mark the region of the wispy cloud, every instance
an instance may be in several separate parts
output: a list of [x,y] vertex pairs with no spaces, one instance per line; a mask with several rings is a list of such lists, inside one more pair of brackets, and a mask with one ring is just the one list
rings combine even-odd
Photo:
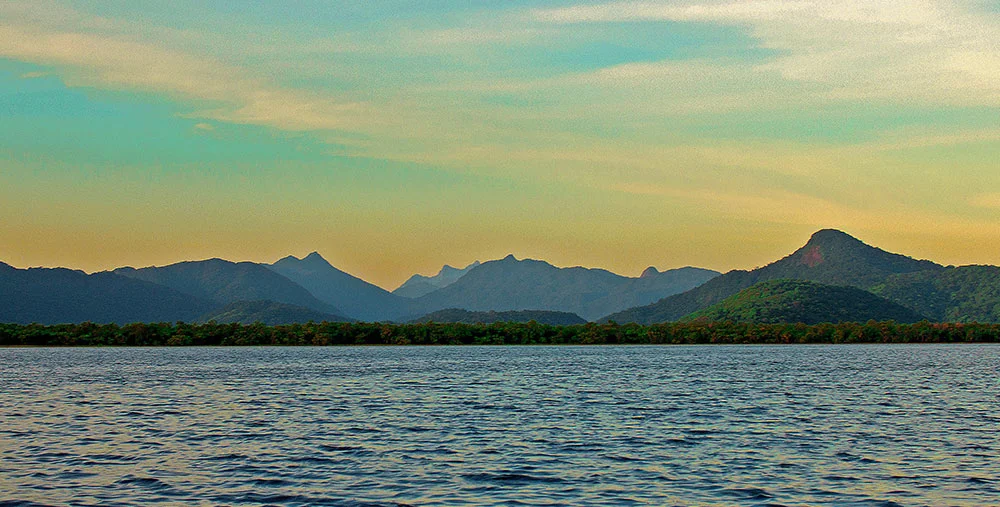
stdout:
[[[968,3],[924,0],[808,0],[766,0],[750,2],[619,2],[532,11],[537,21],[560,24],[641,21],[675,21],[720,23],[746,27],[762,47],[778,51],[779,56],[755,69],[761,76],[773,71],[791,82],[821,84],[821,90],[807,90],[811,95],[833,100],[918,100],[931,103],[999,105],[1000,101],[1000,24],[996,18],[972,11]],[[615,71],[615,76],[646,79],[657,70],[654,65],[642,68],[623,68]]]
[[603,22],[663,20],[682,21],[727,20],[738,21],[752,19],[770,19],[793,12],[810,9],[810,3],[804,1],[760,0],[751,2],[733,2],[709,4],[685,4],[677,2],[644,2],[624,1],[593,5],[584,5],[550,9],[540,9],[533,11],[536,19],[544,21],[561,23]]
[[[355,101],[340,100],[335,96],[280,86],[243,68],[222,62],[213,58],[139,40],[116,33],[128,30],[109,30],[112,34],[62,28],[58,20],[66,16],[64,10],[56,10],[52,16],[22,3],[13,2],[0,10],[10,20],[0,27],[0,56],[59,67],[61,77],[70,85],[161,93],[195,101],[199,105],[190,117],[268,126],[291,131],[310,130],[351,129],[365,120],[366,105]],[[103,28],[118,26],[122,23],[79,14],[82,27]]]

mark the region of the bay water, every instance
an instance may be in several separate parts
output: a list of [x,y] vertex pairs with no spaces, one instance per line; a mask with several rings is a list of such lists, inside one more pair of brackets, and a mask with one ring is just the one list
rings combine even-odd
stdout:
[[0,348],[0,506],[182,505],[375,506],[511,505],[888,506],[1000,506],[1000,345],[839,345],[833,346],[282,347],[241,348]]

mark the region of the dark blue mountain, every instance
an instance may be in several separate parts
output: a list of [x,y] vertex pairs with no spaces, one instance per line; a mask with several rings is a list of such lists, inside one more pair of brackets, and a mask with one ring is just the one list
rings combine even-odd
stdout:
[[167,287],[106,272],[91,274],[63,268],[43,268],[17,269],[0,262],[0,322],[49,324],[90,322],[101,323],[163,322],[190,321],[218,306],[214,302],[182,293]]
[[260,264],[245,262],[236,263],[220,259],[210,259],[201,261],[188,261],[161,267],[131,268],[121,268],[114,270],[116,274],[165,286],[196,298],[210,300],[220,306],[239,301],[266,300],[309,308],[329,314],[343,315],[336,307],[321,301],[300,285]]
[[407,314],[409,301],[361,279],[335,268],[321,256],[315,251],[304,258],[300,259],[290,255],[266,267],[299,284],[320,300],[340,310],[341,315],[364,321],[378,321],[395,320]]

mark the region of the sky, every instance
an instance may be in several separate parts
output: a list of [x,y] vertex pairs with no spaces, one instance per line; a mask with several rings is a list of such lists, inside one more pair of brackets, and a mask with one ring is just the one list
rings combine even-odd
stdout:
[[413,273],[433,274],[445,263],[458,266],[513,254],[568,266],[600,267],[634,277],[649,265],[664,269],[691,265],[721,270],[753,268],[785,256],[820,228],[837,228],[884,249],[948,264],[1000,264],[1000,2],[981,0],[682,0],[660,1],[398,0],[360,1],[160,0],[4,0],[0,9],[0,260],[16,266],[66,266],[90,271],[215,257],[266,262],[317,250],[339,268],[392,290]]

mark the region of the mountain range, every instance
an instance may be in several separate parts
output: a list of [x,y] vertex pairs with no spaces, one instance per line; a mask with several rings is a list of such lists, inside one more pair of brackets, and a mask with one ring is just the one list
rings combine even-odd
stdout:
[[414,275],[396,289],[391,292],[396,295],[409,298],[417,298],[430,293],[447,286],[455,282],[472,269],[480,265],[480,261],[476,261],[462,269],[455,268],[445,264],[436,275],[430,277],[418,274]]
[[1000,266],[946,266],[881,250],[840,231],[829,229],[816,232],[802,248],[762,268],[724,273],[690,267],[662,271],[650,267],[637,277],[626,277],[602,269],[554,266],[542,260],[507,258],[471,264],[461,269],[444,266],[436,276],[414,275],[392,293],[338,269],[316,252],[301,258],[289,256],[269,264],[212,259],[141,268],[128,267],[92,274],[64,268],[19,269],[0,262],[0,322],[30,323],[190,321],[290,323],[311,320],[348,321],[483,321],[497,318],[569,321],[582,320],[645,324],[683,320],[728,320],[821,322],[868,319],[1000,322]]
[[89,321],[103,323],[111,322],[126,323],[131,322],[194,321],[216,305],[211,301],[164,286],[111,273],[97,273],[88,275],[84,272],[62,268],[42,268],[18,269],[0,262],[0,322],[25,324],[36,323],[51,324]]
[[669,295],[683,292],[697,286],[718,275],[715,271],[689,267],[666,271],[646,270],[646,277],[628,278],[606,270],[578,267],[560,268],[543,261],[530,259],[518,260],[511,254],[504,258],[480,264],[453,283],[416,299],[411,307],[411,314],[420,315],[443,308],[456,308],[474,311],[550,310],[574,313],[590,321],[614,311],[648,303]]

